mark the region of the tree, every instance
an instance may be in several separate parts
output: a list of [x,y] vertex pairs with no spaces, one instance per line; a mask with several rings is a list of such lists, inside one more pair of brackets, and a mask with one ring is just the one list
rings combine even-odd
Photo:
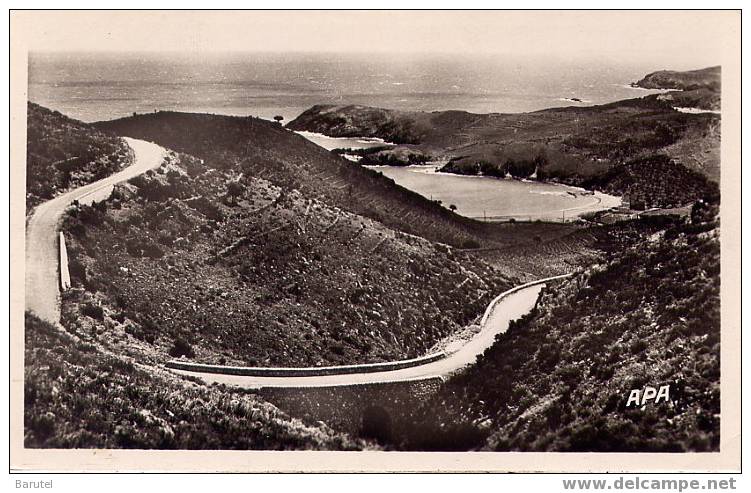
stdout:
[[455,211],[457,210],[457,206],[455,204],[451,204],[449,207],[449,208],[451,211]]
[[281,122],[284,118],[284,117],[280,115],[277,115],[273,117],[276,122],[281,124]]

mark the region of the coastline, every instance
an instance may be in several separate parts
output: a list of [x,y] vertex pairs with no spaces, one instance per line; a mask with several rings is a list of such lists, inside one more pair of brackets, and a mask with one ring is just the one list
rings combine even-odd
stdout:
[[[576,211],[572,218],[578,218],[587,213],[607,210],[621,205],[622,201],[621,197],[605,194],[599,191],[592,191],[594,200],[585,204],[542,212],[503,214],[498,214],[490,216],[478,216],[459,214],[472,219],[481,220],[488,217],[488,221],[503,221],[512,219],[521,221],[528,220],[554,221],[558,222],[558,218],[563,215],[562,221],[566,221],[565,214]],[[576,196],[590,195],[581,192],[591,192],[583,188],[565,184],[545,181],[477,175],[469,175],[439,171],[446,163],[436,161],[420,165],[399,166],[379,165],[360,165],[366,168],[378,171],[382,169],[395,168],[405,169],[411,172],[458,178],[477,179],[494,179],[517,183],[548,185],[562,188],[567,192],[574,191]],[[297,134],[330,151],[338,147],[333,143],[341,143],[344,148],[365,148],[383,145],[396,145],[379,138],[357,137],[331,137],[321,133],[306,131],[293,131]],[[354,163],[358,163],[360,159],[344,154],[343,158]]]
[[[332,137],[322,133],[300,130],[291,130],[291,131],[324,148],[329,151],[338,148],[359,148],[363,149],[371,147],[390,145],[397,145],[376,137]],[[342,145],[331,145],[339,142]]]
[[[571,212],[576,212],[563,220],[572,220],[590,212],[596,212],[610,209],[622,205],[622,197],[607,194],[597,191],[590,191],[580,187],[559,183],[534,180],[476,175],[467,175],[437,171],[441,164],[427,164],[399,167],[391,167],[386,165],[370,166],[363,166],[376,171],[392,168],[406,170],[411,172],[435,176],[440,176],[455,179],[491,179],[501,183],[525,184],[531,187],[540,185],[556,187],[560,192],[529,190],[529,193],[537,193],[543,195],[558,195],[562,196],[573,195],[578,198],[591,196],[593,200],[586,203],[570,207],[552,209],[544,212],[516,212],[509,214],[496,214],[485,216],[459,214],[472,219],[492,221],[506,221],[512,219],[519,221],[534,220],[561,222],[561,215]],[[457,210],[461,211],[461,207]]]
[[682,113],[693,114],[702,114],[707,113],[720,115],[722,111],[716,110],[711,110],[693,107],[680,107],[676,106],[672,108],[677,111]]

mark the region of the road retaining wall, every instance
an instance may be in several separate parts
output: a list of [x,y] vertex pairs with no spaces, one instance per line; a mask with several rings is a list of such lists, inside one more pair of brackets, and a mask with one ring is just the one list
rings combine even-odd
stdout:
[[[234,366],[201,364],[183,360],[170,360],[164,365],[168,368],[185,371],[243,376],[272,377],[297,377],[335,375],[389,371],[419,366],[443,359],[448,355],[442,351],[420,357],[406,360],[378,363],[321,367],[291,368],[242,367]],[[573,274],[566,274],[538,280],[515,287],[502,293],[491,301],[483,315],[480,325],[484,328],[489,317],[499,302],[509,295],[532,286],[546,283],[555,280],[569,277]]]
[[418,366],[436,361],[447,357],[445,352],[436,353],[412,359],[390,362],[322,367],[292,368],[239,367],[235,366],[215,365],[200,364],[181,360],[171,360],[166,363],[166,367],[179,370],[230,375],[249,376],[282,377],[317,376],[350,374],[359,373],[369,373],[402,369]]
[[336,429],[358,436],[398,441],[408,433],[413,421],[413,413],[417,412],[421,405],[440,389],[443,381],[439,376],[409,381],[344,385],[333,387],[319,387],[265,388],[258,390],[258,394],[284,411],[307,422],[321,421]]

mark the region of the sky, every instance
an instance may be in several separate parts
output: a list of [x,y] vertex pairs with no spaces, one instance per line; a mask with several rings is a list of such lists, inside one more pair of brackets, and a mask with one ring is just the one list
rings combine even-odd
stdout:
[[25,40],[30,51],[93,51],[270,52],[346,52],[488,54],[543,55],[559,58],[620,60],[626,62],[649,62],[661,66],[679,69],[719,64],[719,56],[728,40],[739,35],[733,28],[740,16],[732,11],[468,11],[354,11],[168,12],[161,11],[95,12],[25,12],[13,12],[11,35]]

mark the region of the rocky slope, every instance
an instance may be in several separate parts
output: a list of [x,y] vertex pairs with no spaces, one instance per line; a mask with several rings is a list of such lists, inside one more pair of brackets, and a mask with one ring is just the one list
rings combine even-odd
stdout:
[[[204,362],[270,366],[309,366],[399,359],[422,355],[433,343],[474,319],[493,295],[512,284],[482,261],[458,261],[447,248],[385,228],[377,222],[345,212],[255,178],[242,178],[242,194],[227,199],[224,176],[210,173],[192,180],[179,174],[179,167],[163,171],[176,177],[161,195],[151,190],[161,173],[116,190],[116,197],[96,208],[82,207],[73,211],[65,226],[70,238],[69,253],[76,263],[72,282],[84,290],[67,298],[66,322],[72,331],[92,337],[115,337],[126,345],[140,341],[156,361],[167,359],[182,340],[191,348],[186,355]],[[102,306],[103,313],[81,317],[78,310]],[[182,187],[188,192],[174,193]]]
[[[71,279],[78,290],[68,296],[64,316],[69,329],[89,338],[105,337],[125,350],[138,344],[156,362],[181,354],[204,362],[270,366],[311,366],[401,359],[424,354],[434,343],[474,320],[493,296],[516,281],[482,260],[457,257],[452,248],[387,227],[383,223],[333,205],[326,195],[307,194],[281,180],[273,184],[259,169],[297,168],[300,181],[309,176],[309,160],[295,154],[295,147],[278,146],[273,161],[262,154],[240,160],[228,152],[221,159],[201,160],[187,154],[171,153],[161,167],[116,188],[112,198],[93,207],[81,206],[72,210],[64,225],[74,266]],[[339,159],[313,145],[312,160],[319,152],[339,166]],[[549,234],[561,234],[571,228],[554,226]],[[282,135],[298,142],[295,135],[281,129]],[[535,229],[546,237],[544,224]],[[305,191],[312,183],[302,182]]]

